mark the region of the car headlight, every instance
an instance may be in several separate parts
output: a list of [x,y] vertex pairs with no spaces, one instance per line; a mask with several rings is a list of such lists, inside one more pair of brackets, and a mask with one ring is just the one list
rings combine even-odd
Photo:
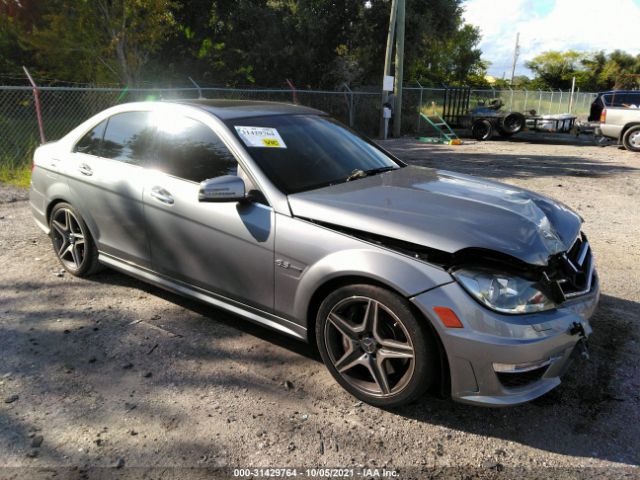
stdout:
[[507,274],[478,269],[477,270],[462,268],[451,273],[454,277],[463,287],[469,293],[480,302],[490,308],[501,313],[516,314],[532,313],[551,309],[556,307],[555,303],[548,298],[537,286],[537,282],[531,281],[511,274]]

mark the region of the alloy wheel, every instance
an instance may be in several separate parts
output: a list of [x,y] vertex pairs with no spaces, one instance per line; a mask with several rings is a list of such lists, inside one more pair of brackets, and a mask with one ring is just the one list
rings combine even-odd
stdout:
[[83,263],[86,251],[85,236],[79,221],[72,211],[66,208],[61,208],[55,212],[51,222],[53,244],[57,255],[65,267],[72,271],[79,270]]
[[403,390],[411,380],[415,367],[415,350],[406,328],[392,310],[377,300],[362,296],[354,296],[343,299],[332,308],[325,322],[324,338],[330,360],[337,371],[350,385],[363,393],[382,398],[392,396]]

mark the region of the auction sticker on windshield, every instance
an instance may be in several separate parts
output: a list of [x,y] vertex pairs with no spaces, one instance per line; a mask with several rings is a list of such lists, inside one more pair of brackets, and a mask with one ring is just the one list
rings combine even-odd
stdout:
[[237,132],[247,147],[274,148],[287,148],[285,143],[278,132],[275,128],[265,127],[241,126],[234,126]]

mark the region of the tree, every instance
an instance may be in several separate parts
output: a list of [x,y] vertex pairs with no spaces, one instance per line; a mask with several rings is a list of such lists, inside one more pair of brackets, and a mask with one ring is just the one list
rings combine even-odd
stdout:
[[[133,86],[145,81],[165,84],[186,83],[189,75],[203,84],[283,86],[289,78],[299,87],[334,88],[343,85],[380,85],[391,0],[204,0],[11,0],[0,0],[0,35],[0,60],[13,68],[20,59],[27,59],[37,77],[53,77],[76,82],[99,83],[116,82]],[[406,81],[419,81],[425,85],[483,83],[486,65],[480,58],[478,29],[462,22],[461,0],[407,1],[405,53]]]
[[45,26],[33,28],[28,42],[36,51],[37,60],[51,74],[67,79],[72,78],[81,81],[118,81],[127,85],[137,85],[143,77],[143,69],[152,56],[171,33],[175,25],[172,11],[179,5],[172,0],[82,0],[75,2],[52,0],[50,12],[44,15]]
[[572,79],[581,65],[581,61],[585,58],[584,54],[576,51],[571,50],[566,52],[550,51],[545,52],[537,56],[530,61],[526,62],[526,66],[535,73],[535,77],[532,83],[535,88],[567,89],[571,88]]
[[622,89],[639,88],[638,77],[632,76],[640,73],[640,55],[635,56],[620,50],[616,50],[608,54],[603,51],[587,53],[581,53],[573,51],[563,52],[553,51],[544,53],[527,62],[527,66],[535,73],[535,78],[531,83],[534,88],[553,88],[570,89],[573,77],[576,77],[576,86],[582,90],[595,92],[613,89]]

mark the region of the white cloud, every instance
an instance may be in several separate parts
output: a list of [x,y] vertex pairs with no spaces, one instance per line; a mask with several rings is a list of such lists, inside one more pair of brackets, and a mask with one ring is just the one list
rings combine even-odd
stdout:
[[518,62],[517,73],[529,73],[524,66],[524,62],[546,50],[568,50],[589,51],[621,49],[634,54],[640,53],[640,44],[638,32],[640,28],[640,3],[636,0],[486,0],[469,0],[464,3],[466,21],[480,27],[483,37],[481,44],[484,59],[493,63],[488,72],[495,76],[510,75],[513,51],[516,33],[520,32],[521,53]]

